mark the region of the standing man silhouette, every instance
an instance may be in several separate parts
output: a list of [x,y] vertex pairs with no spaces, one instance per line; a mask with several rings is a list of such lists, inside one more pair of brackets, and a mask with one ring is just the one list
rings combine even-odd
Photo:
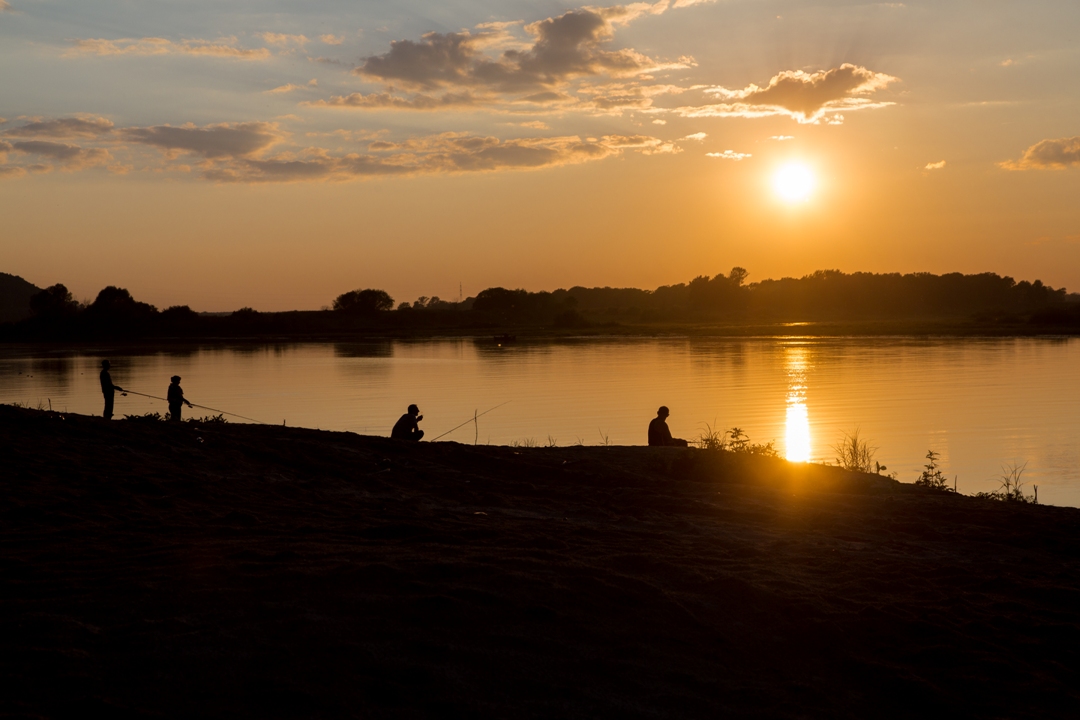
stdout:
[[169,407],[169,420],[180,422],[182,405],[185,404],[192,408],[192,404],[184,398],[183,391],[179,384],[181,379],[181,376],[172,376],[170,385],[167,394],[167,399]]
[[109,360],[102,360],[101,365],[102,369],[99,376],[101,388],[104,398],[103,418],[110,421],[113,415],[115,391],[124,392],[123,388],[113,384],[109,370],[111,364]]

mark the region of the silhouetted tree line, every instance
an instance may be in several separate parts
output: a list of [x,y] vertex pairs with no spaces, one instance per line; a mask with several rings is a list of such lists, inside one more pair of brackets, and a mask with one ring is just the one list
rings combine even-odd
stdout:
[[183,305],[161,310],[134,299],[126,289],[106,286],[90,304],[80,304],[61,283],[30,296],[30,318],[0,326],[0,340],[87,340],[147,338],[316,337],[360,333],[401,333],[484,330],[512,327],[578,328],[671,323],[738,323],[957,320],[980,326],[1025,327],[1080,333],[1080,298],[1039,282],[1020,281],[990,273],[963,275],[843,273],[835,270],[819,271],[803,277],[746,283],[748,272],[738,266],[725,275],[700,276],[687,283],[659,287],[652,291],[629,288],[574,288],[540,292],[494,287],[458,303],[427,296],[395,306],[392,296],[380,289],[357,289],[339,295],[328,310],[263,313],[245,307],[230,314],[200,314]]

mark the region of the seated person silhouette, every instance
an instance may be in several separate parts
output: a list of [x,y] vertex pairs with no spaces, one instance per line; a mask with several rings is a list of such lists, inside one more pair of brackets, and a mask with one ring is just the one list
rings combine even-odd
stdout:
[[666,406],[662,406],[658,409],[657,416],[650,422],[648,430],[648,446],[665,446],[688,447],[688,442],[683,439],[673,438],[667,425],[666,420],[669,415],[669,410]]
[[424,432],[418,428],[418,422],[422,420],[423,416],[419,414],[419,410],[416,404],[410,404],[407,409],[407,413],[401,416],[392,429],[391,436],[392,439],[411,441],[420,441],[424,434]]
[[187,404],[189,408],[193,405],[184,398],[183,390],[179,384],[181,379],[181,376],[172,376],[170,385],[167,392],[167,399],[169,410],[169,420],[179,422],[181,419],[181,409],[183,404]]

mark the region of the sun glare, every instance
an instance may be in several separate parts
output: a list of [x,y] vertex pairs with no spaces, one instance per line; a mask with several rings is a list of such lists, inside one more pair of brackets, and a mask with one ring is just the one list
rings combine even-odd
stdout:
[[791,163],[781,167],[774,176],[773,181],[774,190],[781,199],[791,203],[806,201],[812,193],[816,181],[811,171],[807,166],[797,163]]

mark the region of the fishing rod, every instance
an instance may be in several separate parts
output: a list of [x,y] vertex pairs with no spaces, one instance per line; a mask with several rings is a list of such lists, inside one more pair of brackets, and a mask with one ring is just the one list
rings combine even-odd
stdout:
[[[213,408],[192,403],[187,403],[192,407],[204,409],[214,412],[235,417],[259,424],[267,424],[257,420],[237,414]],[[124,390],[123,393],[127,393],[168,402],[167,398],[145,394],[129,390]]]
[[474,422],[480,417],[510,402],[511,401],[507,401],[483,412],[485,413],[474,414],[474,418],[470,419],[432,439],[433,442],[445,436],[466,425],[470,422]]

